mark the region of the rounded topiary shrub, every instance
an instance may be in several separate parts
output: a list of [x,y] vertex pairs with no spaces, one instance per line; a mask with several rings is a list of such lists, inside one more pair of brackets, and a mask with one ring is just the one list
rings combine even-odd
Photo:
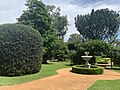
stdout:
[[31,27],[19,24],[3,24],[5,25],[0,25],[0,75],[9,76],[21,75],[32,74],[38,72],[39,72],[40,68],[41,68],[42,56],[42,38],[39,32]]
[[95,75],[99,74],[103,74],[104,72],[104,68],[103,67],[95,66],[91,66],[91,68],[84,68],[84,66],[82,65],[74,65],[76,66],[72,66],[72,72],[82,74]]

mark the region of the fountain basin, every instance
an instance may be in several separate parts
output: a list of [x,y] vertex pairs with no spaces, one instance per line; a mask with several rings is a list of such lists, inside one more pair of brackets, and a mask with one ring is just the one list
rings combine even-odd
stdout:
[[82,60],[89,60],[94,56],[80,56],[84,59]]

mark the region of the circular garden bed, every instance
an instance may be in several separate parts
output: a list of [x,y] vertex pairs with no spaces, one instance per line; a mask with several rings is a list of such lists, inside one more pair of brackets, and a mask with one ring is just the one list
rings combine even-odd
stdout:
[[82,65],[74,65],[76,66],[72,66],[72,72],[82,74],[95,75],[99,74],[103,74],[104,72],[104,68],[103,67],[95,66],[92,65],[91,68],[84,68],[84,66]]

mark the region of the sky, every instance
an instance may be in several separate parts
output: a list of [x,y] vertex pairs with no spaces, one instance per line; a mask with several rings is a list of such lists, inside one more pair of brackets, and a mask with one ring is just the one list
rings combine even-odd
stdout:
[[[61,9],[61,15],[67,15],[68,19],[69,27],[68,26],[68,31],[65,37],[65,41],[70,37],[68,36],[74,33],[78,33],[75,27],[74,20],[75,17],[79,14],[86,14],[90,13],[92,9],[96,9],[95,10],[99,9],[108,8],[113,10],[118,11],[120,10],[120,0],[41,0],[47,5],[55,5],[56,7],[60,7]],[[20,17],[20,16],[23,12],[23,10],[26,10],[25,4],[26,2],[26,0],[0,0],[0,24],[10,23],[14,23],[16,22],[16,18]]]

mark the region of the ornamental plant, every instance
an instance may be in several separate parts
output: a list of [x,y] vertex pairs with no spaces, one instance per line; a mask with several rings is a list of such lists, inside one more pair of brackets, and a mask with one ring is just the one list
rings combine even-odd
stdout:
[[0,75],[9,76],[23,75],[36,73],[40,71],[42,59],[42,38],[39,32],[31,27],[29,26],[18,24],[3,24],[5,25],[0,25]]

